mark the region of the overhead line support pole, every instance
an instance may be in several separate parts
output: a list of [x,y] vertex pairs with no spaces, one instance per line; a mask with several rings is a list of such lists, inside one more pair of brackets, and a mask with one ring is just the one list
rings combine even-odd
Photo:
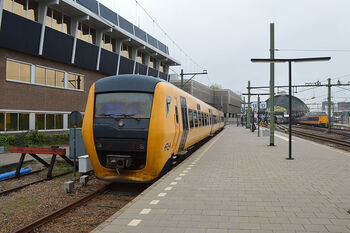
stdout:
[[[274,146],[274,127],[275,129],[274,120],[274,84],[274,68],[275,64],[271,62],[270,67],[270,99],[269,103],[270,107],[270,146]],[[274,59],[275,57],[275,53],[274,55],[275,50],[274,45],[274,23],[271,23],[270,26],[270,59]]]
[[289,63],[289,157],[286,159],[291,160],[293,160],[292,155],[292,92],[292,74],[291,70],[292,66],[292,61],[287,62]]
[[331,133],[331,80],[332,79],[328,78],[328,133]]
[[251,111],[251,106],[250,91],[250,81],[248,81],[248,102],[247,117],[247,125],[246,127],[250,129],[251,125],[251,119],[250,121],[251,115],[250,117]]

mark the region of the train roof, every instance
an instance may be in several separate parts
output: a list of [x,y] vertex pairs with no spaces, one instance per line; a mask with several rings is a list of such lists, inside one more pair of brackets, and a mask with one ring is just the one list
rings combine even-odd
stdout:
[[95,82],[95,92],[98,93],[106,92],[121,91],[133,91],[150,92],[154,92],[155,88],[155,87],[159,82],[163,82],[165,81],[161,79],[148,76],[140,75],[114,75],[116,76],[112,76],[104,78],[103,78]]

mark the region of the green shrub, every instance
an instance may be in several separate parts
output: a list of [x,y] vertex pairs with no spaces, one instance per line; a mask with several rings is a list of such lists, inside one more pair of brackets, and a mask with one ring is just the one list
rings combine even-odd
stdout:
[[14,136],[10,136],[5,134],[4,135],[0,135],[0,146],[16,145],[15,144],[15,138]]
[[33,131],[30,135],[26,136],[25,134],[19,134],[14,136],[10,136],[5,134],[0,135],[0,146],[22,146],[26,145],[30,146],[51,145],[56,145],[69,144],[69,135],[68,133],[62,134],[55,134],[49,135],[41,133],[37,131]]
[[27,137],[27,138],[29,142],[29,144],[40,145],[44,144],[45,142],[45,137],[46,135],[40,133],[36,130],[34,131],[33,131],[31,135]]

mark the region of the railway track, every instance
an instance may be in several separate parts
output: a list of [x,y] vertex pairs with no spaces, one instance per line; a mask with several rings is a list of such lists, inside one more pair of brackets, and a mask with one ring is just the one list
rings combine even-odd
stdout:
[[[295,135],[297,135],[310,138],[324,142],[330,143],[341,146],[345,147],[350,148],[350,141],[343,140],[330,137],[313,134],[308,132],[302,131],[299,129],[294,128],[292,132]],[[288,132],[288,127],[282,126],[283,125],[278,125],[279,128],[286,132]]]
[[73,209],[84,204],[98,195],[109,187],[109,185],[105,185],[86,196],[77,200],[66,206],[34,222],[28,225],[27,225],[20,229],[15,232],[17,233],[26,233],[35,231],[36,229],[49,222],[59,217]]
[[[109,184],[103,186],[86,196],[54,212],[31,223],[16,231],[18,233],[37,232],[47,231],[48,229],[51,231],[55,231],[55,229],[64,229],[64,231],[77,232],[89,232],[97,226],[92,226],[88,229],[81,229],[78,227],[87,227],[86,220],[78,215],[89,216],[93,211],[96,215],[96,208],[115,208],[113,213],[109,214],[111,215],[120,209],[124,205],[147,188],[151,184],[125,184],[121,185]],[[68,229],[64,226],[67,219],[74,218],[74,213],[77,214],[82,223],[78,223],[79,219],[71,220],[77,222],[76,228]],[[213,137],[207,139],[202,141],[188,151],[184,158],[185,159]],[[101,199],[103,200],[108,199],[108,195],[113,197],[113,204],[106,202],[103,204],[91,204],[97,199]],[[94,224],[98,225],[106,219],[102,219],[101,215],[97,215],[96,218],[101,218],[101,222],[97,222]],[[184,160],[177,160],[177,163],[173,165],[176,166]],[[122,206],[118,206],[118,199],[121,204],[123,202]]]
[[[337,127],[332,127],[331,132],[338,135],[345,136],[350,136],[350,130],[348,129],[344,129]],[[327,128],[313,127],[314,126],[304,125],[297,125],[294,127],[298,128],[307,129],[322,132],[327,132],[328,130]]]
[[[49,181],[48,180],[47,178],[39,180],[26,184],[10,189],[3,191],[0,192],[0,197],[22,189],[31,185],[37,184],[45,181]],[[52,177],[53,178],[55,178],[67,175],[73,172],[74,171],[68,171],[70,172],[66,172]],[[15,178],[11,178],[10,179],[6,179],[6,180],[10,180]],[[41,171],[38,171],[35,173],[39,172]],[[33,174],[32,172],[31,174]]]

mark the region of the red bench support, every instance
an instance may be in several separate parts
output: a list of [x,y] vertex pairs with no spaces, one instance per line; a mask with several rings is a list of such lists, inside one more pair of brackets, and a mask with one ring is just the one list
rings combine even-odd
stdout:
[[[21,157],[16,170],[15,176],[18,178],[20,177],[20,170],[23,164],[25,157],[26,153],[30,155],[35,159],[44,165],[44,166],[49,168],[47,176],[47,179],[52,179],[52,172],[56,158],[57,154],[61,157],[68,163],[72,166],[74,166],[73,162],[67,157],[66,156],[66,149],[58,148],[59,147],[44,148],[40,148],[18,147],[11,147],[10,150],[11,153],[21,153]],[[50,164],[49,164],[38,156],[37,154],[52,155],[51,161]]]

